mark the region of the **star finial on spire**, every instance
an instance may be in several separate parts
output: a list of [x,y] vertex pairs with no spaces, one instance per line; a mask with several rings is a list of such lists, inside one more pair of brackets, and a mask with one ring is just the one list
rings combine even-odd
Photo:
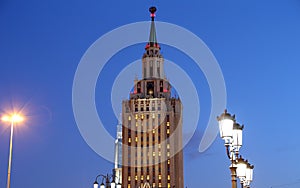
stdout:
[[152,6],[154,7],[150,7],[149,10],[150,14],[151,13],[150,17],[151,16],[152,21],[154,21],[155,15],[156,9],[157,11],[156,7]]

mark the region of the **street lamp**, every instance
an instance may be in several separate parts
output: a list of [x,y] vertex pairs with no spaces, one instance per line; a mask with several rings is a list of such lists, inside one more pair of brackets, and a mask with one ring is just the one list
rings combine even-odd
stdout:
[[243,159],[242,156],[240,156],[237,161],[237,176],[239,177],[242,187],[250,187],[250,184],[253,179],[253,173],[254,165],[251,165],[248,161],[248,160]]
[[248,161],[242,158],[242,156],[240,156],[237,160],[237,166],[236,173],[237,177],[239,177],[241,185],[242,188],[243,188],[244,182],[246,179],[246,172]]
[[232,146],[233,146],[235,151],[236,157],[238,157],[239,149],[241,148],[242,144],[242,133],[244,126],[243,124],[242,127],[239,123],[235,122],[233,126],[233,135]]
[[225,110],[217,119],[219,123],[220,137],[224,140],[226,149],[226,153],[231,162],[230,169],[231,172],[232,188],[237,188],[237,177],[239,177],[242,186],[245,185],[249,187],[250,182],[252,181],[253,171],[254,166],[249,164],[247,160],[245,160],[240,156],[239,158],[239,151],[242,146],[242,140],[243,138],[242,133],[244,126],[236,122],[235,115],[232,115]]
[[[238,142],[239,141],[234,141],[232,140],[237,138],[236,134],[234,137],[234,131],[233,131],[236,126],[233,126],[236,124],[235,115],[230,115],[232,114],[228,113],[226,109],[225,109],[224,113],[217,117],[218,123],[219,123],[220,137],[224,140],[226,149],[226,153],[231,162],[230,169],[231,174],[232,188],[237,188],[236,171],[235,155],[233,154],[238,152],[239,151],[234,152],[233,141],[236,145]],[[237,147],[237,149],[240,149],[240,147]]]
[[224,113],[221,114],[221,116],[217,117],[219,124],[220,135],[223,140],[224,138],[225,144],[225,145],[229,145],[231,140],[233,136],[233,126],[235,122],[235,115],[231,116],[232,115],[228,113],[226,109],[224,112]]
[[253,178],[253,173],[254,165],[251,165],[249,162],[247,165],[246,172],[246,176],[245,180],[244,185],[246,188],[250,188],[250,183],[252,182]]
[[5,115],[0,119],[4,122],[10,122],[11,126],[10,139],[9,156],[8,166],[7,183],[7,188],[10,188],[10,181],[11,171],[12,155],[12,147],[13,133],[14,125],[18,123],[23,121],[25,119],[19,114],[14,114],[10,115]]
[[[108,174],[104,175],[100,174],[98,176],[97,175],[94,183],[93,186],[95,188],[99,188],[99,183],[98,185],[97,179],[100,177],[102,177],[102,182],[100,186],[100,188],[121,188],[121,184],[119,182],[116,186],[116,184],[114,180],[114,176],[112,174]],[[104,178],[105,180],[105,185],[103,182]],[[111,182],[110,180],[111,178]]]

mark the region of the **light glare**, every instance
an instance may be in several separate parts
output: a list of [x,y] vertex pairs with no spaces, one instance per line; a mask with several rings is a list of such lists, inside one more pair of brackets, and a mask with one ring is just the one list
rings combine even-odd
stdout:
[[6,115],[4,115],[1,119],[3,120],[1,121],[7,122],[8,122],[8,121],[17,123],[18,122],[22,122],[24,119],[25,118],[18,114],[14,114],[10,116]]
[[11,120],[10,119],[9,116],[6,115],[2,117],[2,121],[6,122]]

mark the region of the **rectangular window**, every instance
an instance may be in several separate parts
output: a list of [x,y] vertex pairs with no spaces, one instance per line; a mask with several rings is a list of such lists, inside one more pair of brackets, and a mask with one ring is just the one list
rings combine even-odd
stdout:
[[150,77],[154,76],[153,75],[153,67],[151,65],[150,70]]
[[137,93],[140,93],[141,91],[141,86],[139,82],[137,85]]
[[160,67],[157,67],[157,74],[159,78],[160,76]]

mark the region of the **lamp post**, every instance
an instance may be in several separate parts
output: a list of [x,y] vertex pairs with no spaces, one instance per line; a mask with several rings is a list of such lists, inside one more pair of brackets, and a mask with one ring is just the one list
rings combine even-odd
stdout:
[[220,136],[223,140],[224,140],[226,149],[226,153],[231,162],[230,168],[231,174],[232,188],[237,188],[237,177],[239,177],[241,184],[242,188],[244,187],[242,186],[250,187],[250,183],[252,180],[253,174],[253,170],[254,166],[249,164],[247,160],[245,160],[240,156],[239,158],[239,151],[242,146],[242,137],[243,139],[242,133],[244,126],[236,122],[235,115],[232,115],[225,110],[217,119],[219,124]]
[[[95,181],[93,185],[94,188],[99,188],[99,184],[97,180],[100,177],[102,177],[102,181],[100,185],[100,188],[121,188],[121,184],[119,183],[116,184],[114,180],[114,175],[110,174],[102,175],[104,174],[98,174],[100,175],[96,176]],[[105,185],[103,182],[104,178],[105,180]]]
[[10,139],[9,156],[8,166],[7,181],[7,188],[10,188],[10,181],[11,171],[12,155],[12,147],[13,135],[14,125],[18,123],[18,122],[22,122],[24,119],[21,115],[17,114],[13,114],[11,115],[5,115],[2,117],[2,121],[6,122],[10,122],[11,126]]
[[[237,188],[236,171],[235,157],[234,153],[238,153],[238,149],[240,149],[240,147],[236,147],[237,151],[234,152],[233,142],[233,138],[237,138],[235,137],[233,137],[233,131],[234,125],[236,121],[235,119],[235,115],[232,115],[227,112],[227,110],[225,110],[224,113],[221,114],[221,116],[217,117],[217,119],[219,123],[220,137],[224,140],[226,149],[226,153],[231,162],[230,169],[231,174],[232,188]],[[234,143],[238,143],[237,141]]]

